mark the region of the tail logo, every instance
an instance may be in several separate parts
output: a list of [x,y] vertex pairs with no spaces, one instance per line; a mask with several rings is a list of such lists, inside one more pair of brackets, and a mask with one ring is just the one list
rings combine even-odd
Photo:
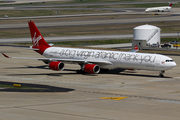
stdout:
[[170,3],[169,1],[169,7],[173,6],[172,5],[171,1]]
[[36,35],[36,31],[34,34],[33,40],[32,38],[33,42],[34,47],[35,46],[39,46],[39,40],[43,39],[42,38],[40,34],[37,38]]

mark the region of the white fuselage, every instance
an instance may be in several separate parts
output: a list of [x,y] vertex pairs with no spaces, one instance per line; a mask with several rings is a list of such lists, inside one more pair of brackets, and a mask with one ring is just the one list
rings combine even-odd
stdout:
[[147,12],[169,12],[171,8],[170,6],[167,6],[163,7],[156,7],[148,8],[144,11]]
[[[134,69],[153,70],[159,70],[157,71],[163,70],[167,70],[172,68],[176,66],[176,63],[169,57],[162,55],[157,54],[141,53],[128,52],[114,51],[99,50],[87,49],[77,49],[73,48],[53,47],[49,47],[44,51],[43,55],[48,58],[52,58],[69,59],[73,61],[75,59],[83,60],[86,61],[90,60],[97,61],[108,61],[112,63],[111,65],[97,64],[101,67],[99,68],[108,69],[121,68]],[[168,61],[168,62],[165,61],[169,60]]]

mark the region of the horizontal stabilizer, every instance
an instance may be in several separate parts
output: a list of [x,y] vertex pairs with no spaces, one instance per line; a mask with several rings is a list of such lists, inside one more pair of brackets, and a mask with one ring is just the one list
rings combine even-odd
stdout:
[[55,44],[51,43],[48,45],[52,46]]
[[7,58],[11,58],[10,57],[3,53],[2,54],[3,56]]
[[37,48],[33,48],[31,45],[30,48],[27,49],[34,50],[40,50]]

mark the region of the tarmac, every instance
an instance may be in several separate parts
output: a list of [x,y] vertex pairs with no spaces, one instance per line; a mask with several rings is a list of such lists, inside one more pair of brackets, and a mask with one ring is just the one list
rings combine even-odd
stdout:
[[[118,70],[113,70],[106,74],[77,74],[76,70],[80,68],[77,64],[65,64],[65,71],[51,71],[43,62],[35,60],[15,59],[8,59],[1,56],[0,59],[0,82],[7,82],[23,84],[29,84],[49,86],[70,89],[70,91],[60,92],[39,92],[30,91],[26,92],[6,91],[0,91],[0,112],[1,120],[10,120],[14,119],[23,120],[30,120],[34,119],[39,120],[57,120],[61,119],[68,120],[117,120],[121,119],[128,120],[168,120],[179,120],[180,116],[179,112],[180,110],[180,91],[179,87],[180,81],[180,65],[179,56],[169,56],[176,61],[177,65],[176,67],[165,72],[165,78],[158,78],[159,71],[148,71],[140,70],[119,72]],[[20,48],[0,46],[0,50],[10,56],[23,57],[43,57],[34,51],[33,51]]]

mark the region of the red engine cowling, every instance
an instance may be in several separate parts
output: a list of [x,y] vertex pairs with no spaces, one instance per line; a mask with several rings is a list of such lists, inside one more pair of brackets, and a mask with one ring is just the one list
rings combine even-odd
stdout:
[[84,67],[84,71],[88,73],[96,74],[100,72],[100,67],[98,65],[94,64],[86,64]]
[[63,63],[59,61],[53,61],[49,63],[49,68],[53,70],[60,71],[58,70],[63,70],[64,68],[64,63]]

